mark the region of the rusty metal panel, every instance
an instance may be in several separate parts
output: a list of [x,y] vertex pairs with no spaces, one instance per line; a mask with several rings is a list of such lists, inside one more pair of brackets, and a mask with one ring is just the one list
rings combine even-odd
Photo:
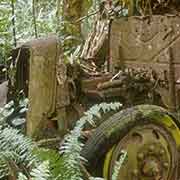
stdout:
[[56,75],[56,65],[58,61],[60,51],[58,41],[56,37],[49,37],[51,38],[44,39],[40,39],[33,41],[29,44],[28,45],[30,48],[29,71],[29,83],[28,90],[29,106],[29,110],[27,116],[27,134],[29,135],[33,135],[34,131],[51,115],[51,113],[55,112],[56,100],[56,90],[57,86]]
[[180,76],[180,41],[180,17],[172,15],[163,16],[157,15],[158,16],[139,17],[135,17],[123,18],[116,20],[112,21],[111,32],[110,47],[111,67],[111,71],[115,71],[115,69],[123,66],[124,65],[128,66],[133,67],[151,68],[156,70],[161,74],[168,70],[168,65],[170,56],[169,49],[171,46],[173,53],[175,68],[175,79],[178,80]]
[[[173,65],[172,67],[174,71],[174,83],[176,83],[176,92],[179,89],[177,83],[180,79],[180,16],[170,15],[163,16],[159,15],[152,15],[154,16],[141,17],[141,16],[117,19],[113,21],[111,26],[110,41],[110,66],[111,72],[116,72],[116,69],[120,69],[124,67],[137,68],[149,69],[155,70],[161,79],[164,80],[167,78],[170,80],[170,61],[173,56]],[[170,96],[169,92],[166,89],[166,97]]]
[[28,135],[38,137],[38,131],[45,129],[48,121],[46,120],[57,120],[60,127],[65,129],[66,119],[66,107],[70,104],[69,87],[67,73],[67,69],[66,65],[64,61],[60,43],[57,36],[50,36],[50,37],[33,40],[21,45],[12,51],[12,55],[13,59],[13,63],[15,71],[13,78],[10,79],[9,87],[9,99],[16,99],[22,89],[29,100],[29,109],[27,115],[27,120],[26,129]]

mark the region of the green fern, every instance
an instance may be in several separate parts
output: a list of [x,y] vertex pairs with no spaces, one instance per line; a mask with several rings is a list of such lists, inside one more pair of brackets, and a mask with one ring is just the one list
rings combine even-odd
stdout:
[[[4,178],[5,177],[9,174],[12,174],[12,171],[16,172],[14,171],[16,171],[16,167],[14,166],[13,165],[13,161],[14,163],[17,157],[17,154],[14,152],[8,151],[4,151],[6,152],[0,152],[0,179]],[[8,167],[11,166],[11,169]]]
[[[119,103],[113,103],[109,104],[105,103],[101,103],[103,104],[93,106],[89,111],[85,112],[83,117],[77,122],[75,127],[65,138],[64,144],[60,148],[60,154],[57,152],[52,150],[40,149],[28,138],[23,135],[19,131],[8,126],[0,126],[0,179],[14,173],[11,172],[16,171],[15,175],[16,177],[18,173],[18,180],[26,180],[30,179],[35,180],[83,180],[83,176],[81,170],[80,164],[82,160],[84,161],[86,160],[81,157],[80,153],[83,147],[83,143],[78,140],[80,136],[85,124],[89,123],[94,126],[97,126],[94,119],[101,118],[102,113],[105,113],[110,111],[119,109],[122,105]],[[95,178],[96,180],[100,178]]]
[[[94,119],[99,118],[101,118],[101,113],[106,113],[112,110],[116,110],[120,108],[122,104],[118,103],[112,103],[108,104],[106,103],[102,103],[102,104],[94,106],[84,113],[84,116],[78,121],[77,122],[75,128],[66,136],[63,144],[60,148],[60,154],[53,150],[41,149],[36,149],[35,153],[41,161],[45,161],[49,160],[49,167],[51,172],[53,176],[52,177],[53,180],[83,180],[83,176],[81,171],[80,164],[82,160],[84,161],[83,157],[81,157],[80,153],[84,144],[79,141],[79,138],[84,127],[85,123],[90,123],[91,125],[96,126]],[[103,179],[101,178],[93,178],[97,180]]]
[[7,123],[6,122],[7,117],[13,113],[14,109],[14,103],[15,102],[11,101],[2,108],[0,108],[0,125],[5,124],[3,123]]
[[34,151],[34,153],[40,160],[40,161],[44,162],[42,161],[49,161],[49,168],[51,172],[52,176],[53,179],[57,179],[58,175],[59,177],[59,173],[60,169],[63,169],[64,165],[64,158],[60,156],[59,152],[58,152],[54,150],[49,149],[39,148]]
[[[33,180],[50,180],[52,179],[50,170],[49,165],[49,161],[44,161],[35,168],[31,170],[30,175],[30,179]],[[19,180],[28,180],[28,179],[24,174],[20,173],[19,172],[18,179]]]
[[38,162],[36,157],[32,154],[32,150],[35,148],[35,144],[28,138],[23,135],[17,130],[10,127],[2,128],[1,126],[0,131],[0,169],[1,169],[0,173],[0,177],[4,177],[9,175],[14,169],[14,167],[16,171],[25,169],[29,169],[35,162]]
[[49,164],[49,161],[45,161],[42,163],[37,167],[33,169],[32,170],[30,174],[31,176],[31,180],[48,180],[52,178],[51,175]]
[[32,180],[46,180],[51,179],[50,171],[48,162],[46,161],[40,161],[36,154],[33,153],[35,148],[36,149],[37,149],[37,145],[29,138],[25,136],[18,130],[11,127],[10,126],[10,122],[13,122],[17,124],[17,120],[21,120],[21,117],[15,116],[19,113],[23,113],[27,111],[27,106],[28,102],[27,99],[21,98],[18,104],[19,105],[15,107],[15,105],[13,101],[12,101],[7,104],[2,108],[0,110],[0,179],[4,179],[10,175],[16,178],[19,173],[19,175],[18,179],[25,180],[29,179],[30,176]]
[[80,154],[84,144],[79,141],[80,136],[82,131],[84,127],[87,122],[94,126],[96,126],[96,124],[94,120],[96,118],[101,118],[101,112],[106,113],[112,110],[118,110],[122,105],[119,103],[109,103],[111,104],[105,103],[101,103],[101,104],[93,106],[86,112],[85,112],[83,117],[78,121],[77,122],[75,127],[70,133],[70,134],[65,137],[65,141],[63,145],[63,146],[60,147],[60,153],[61,153],[64,160],[63,170],[59,175],[60,179],[67,180],[83,180],[83,177],[81,171],[80,164],[82,160],[85,160]]
[[18,104],[15,104],[14,101],[11,101],[8,103],[2,108],[0,108],[0,125],[4,125],[3,126],[9,125],[13,127],[19,127],[24,124],[25,124],[25,117],[21,115],[24,113],[28,110],[27,105],[28,107],[28,99],[23,96],[18,97],[20,98]]
[[28,180],[28,179],[23,173],[19,173],[18,178],[18,180]]
[[116,161],[113,173],[112,178],[112,180],[117,180],[118,178],[119,172],[124,162],[127,157],[127,152],[122,150],[121,153],[123,154],[119,157],[121,158],[117,161]]

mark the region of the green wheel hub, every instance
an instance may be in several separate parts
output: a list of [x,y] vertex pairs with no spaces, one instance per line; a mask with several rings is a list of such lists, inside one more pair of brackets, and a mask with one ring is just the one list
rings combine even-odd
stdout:
[[111,179],[116,161],[118,161],[121,155],[122,150],[127,152],[127,157],[119,171],[118,178],[120,180],[174,180],[174,174],[176,162],[176,158],[178,157],[178,154],[175,141],[167,131],[162,126],[151,124],[140,126],[135,127],[123,138],[120,141],[114,149],[112,155],[110,162],[109,171],[109,179]]
[[116,162],[122,157],[122,150],[126,152],[127,156],[118,172],[118,179],[121,180],[179,180],[180,176],[180,159],[179,155],[180,145],[180,122],[169,112],[161,107],[153,105],[139,105],[123,110],[113,115],[99,126],[88,140],[83,148],[82,155],[89,162],[85,165],[87,169],[92,175],[102,177],[108,180],[112,180],[112,176]]

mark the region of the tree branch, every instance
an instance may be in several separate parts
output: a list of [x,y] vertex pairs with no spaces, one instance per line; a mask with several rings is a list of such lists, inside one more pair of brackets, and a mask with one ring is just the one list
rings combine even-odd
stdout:
[[32,3],[33,19],[34,26],[34,30],[35,38],[38,38],[37,28],[36,17],[36,13],[35,0],[33,0]]

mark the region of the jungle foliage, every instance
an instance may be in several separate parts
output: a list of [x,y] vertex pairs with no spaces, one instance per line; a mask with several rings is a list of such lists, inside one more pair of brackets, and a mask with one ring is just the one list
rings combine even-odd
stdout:
[[[72,55],[77,53],[77,47],[81,46],[94,23],[95,15],[99,13],[104,16],[104,8],[108,12],[105,17],[110,19],[116,16],[139,15],[145,15],[154,13],[158,13],[159,9],[166,11],[169,7],[177,5],[175,1],[171,1],[147,0],[105,0],[56,0],[0,0],[0,63],[7,64],[11,60],[10,53],[11,49],[18,46],[22,43],[32,39],[42,37],[54,33],[59,34],[59,39],[63,46],[65,55],[72,61]],[[89,110],[84,115],[76,124],[75,128],[66,136],[63,144],[58,152],[50,149],[40,148],[37,143],[25,136],[24,131],[24,125],[26,121],[24,114],[27,109],[27,99],[19,101],[18,105],[11,102],[7,104],[4,108],[0,109],[0,180],[9,177],[18,178],[18,180],[40,180],[54,180],[58,179],[69,180],[79,180],[83,179],[83,173],[81,165],[81,161],[85,161],[80,154],[83,144],[79,139],[85,124],[89,122],[92,126],[96,126],[95,119],[101,118],[102,114],[110,111],[119,109],[122,105],[118,103],[96,105]],[[113,180],[116,179],[117,173],[123,162],[124,158],[120,159],[114,171]],[[90,176],[89,179],[97,179]]]
[[[41,179],[46,180],[72,180],[76,179],[79,180],[83,179],[83,172],[81,166],[81,162],[86,160],[80,155],[83,144],[80,140],[81,134],[84,127],[86,123],[96,126],[95,119],[101,118],[103,114],[108,112],[112,110],[116,111],[121,107],[121,103],[112,103],[108,104],[104,103],[94,106],[88,110],[76,124],[75,128],[65,137],[64,142],[60,147],[59,152],[54,150],[47,149],[39,147],[37,143],[32,141],[32,140],[24,135],[20,132],[20,128],[14,127],[9,123],[13,121],[15,125],[17,123],[21,126],[24,122],[23,120],[15,116],[12,116],[15,110],[13,106],[13,102],[9,102],[5,107],[0,110],[1,119],[0,120],[0,178],[3,179],[9,176],[14,178],[18,178],[18,180],[26,180],[30,179],[37,180]],[[27,110],[27,100],[25,99],[18,104],[21,108],[16,114],[22,113]],[[122,163],[121,161],[117,167],[117,170]]]

